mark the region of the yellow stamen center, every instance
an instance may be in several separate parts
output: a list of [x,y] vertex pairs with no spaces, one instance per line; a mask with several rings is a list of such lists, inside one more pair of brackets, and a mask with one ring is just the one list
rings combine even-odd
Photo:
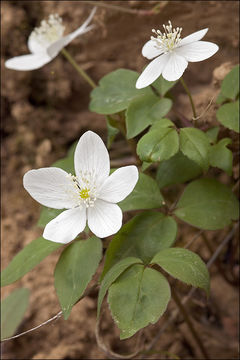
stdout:
[[79,193],[81,198],[84,199],[88,199],[90,196],[89,191],[90,193],[90,189],[86,188],[82,189]]

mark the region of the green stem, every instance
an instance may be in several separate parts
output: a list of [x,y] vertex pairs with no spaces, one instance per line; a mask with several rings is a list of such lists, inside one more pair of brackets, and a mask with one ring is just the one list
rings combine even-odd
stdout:
[[61,50],[61,52],[73,66],[76,70],[89,85],[93,88],[95,88],[97,85],[95,83],[88,75],[75,61],[68,51],[65,48]]
[[209,359],[209,356],[195,328],[188,314],[180,300],[177,294],[173,288],[171,290],[172,296],[175,302],[183,316],[192,334],[200,348],[202,353],[203,354],[205,359]]
[[[129,145],[134,156],[136,160],[137,166],[141,166],[142,163],[139,158],[137,154],[136,147],[137,145],[134,139],[127,139],[126,131],[126,127],[124,118],[119,114],[119,120],[117,121],[115,121],[115,125],[119,130],[125,138]],[[107,117],[111,119],[110,115],[109,117],[108,115]]]
[[184,80],[183,81],[183,77],[181,77],[180,80],[189,98],[191,104],[193,115],[193,119],[194,121],[197,117],[194,103],[190,92]]

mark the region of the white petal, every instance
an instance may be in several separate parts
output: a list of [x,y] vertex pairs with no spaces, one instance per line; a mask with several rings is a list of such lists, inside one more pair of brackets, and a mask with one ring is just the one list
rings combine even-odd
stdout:
[[71,209],[64,211],[54,219],[47,224],[44,230],[43,235],[44,238],[51,241],[65,244],[73,240],[79,233],[83,231],[86,225],[86,209],[85,207],[81,209],[77,208]]
[[208,28],[207,28],[200,30],[191,34],[184,38],[180,41],[179,46],[180,47],[193,42],[201,40],[204,37],[208,30]]
[[40,54],[38,53],[46,52],[46,47],[45,47],[42,45],[37,41],[36,40],[35,36],[33,36],[33,32],[32,32],[29,37],[28,40],[28,44],[27,44],[29,49],[31,53]]
[[24,71],[34,70],[40,68],[52,60],[46,53],[42,53],[40,54],[32,54],[20,56],[15,57],[10,59],[5,62],[5,66],[10,69]]
[[188,63],[184,58],[184,57],[178,55],[174,52],[173,51],[170,55],[170,56],[169,60],[167,64],[164,68],[162,74],[163,78],[164,78],[168,81],[174,81],[179,79],[182,75],[186,68],[188,64]]
[[81,137],[77,145],[74,156],[74,162],[76,175],[80,177],[85,173],[89,173],[96,176],[96,180],[98,184],[102,184],[103,181],[108,177],[110,169],[110,164],[109,155],[107,150],[101,138],[95,133],[91,131],[86,131]]
[[149,63],[143,71],[141,75],[139,77],[136,83],[136,88],[139,89],[146,87],[155,81],[161,74],[165,65],[167,64],[169,58],[169,54],[165,54],[158,57]]
[[43,168],[36,170],[30,170],[24,175],[23,182],[24,187],[29,193],[33,198],[41,204],[45,206],[57,209],[71,208],[76,206],[76,200],[78,196],[78,193],[73,184],[72,180],[66,175],[68,175],[63,169],[52,167],[47,168]]
[[213,55],[217,52],[219,48],[216,44],[209,42],[202,41],[198,41],[192,43],[176,49],[175,52],[184,57],[187,61],[192,62],[196,62],[204,60],[212,56]]
[[77,29],[73,32],[63,37],[52,44],[47,48],[47,53],[48,53],[50,57],[54,58],[59,52],[73,40],[78,36],[83,34],[89,31],[94,27],[93,25],[89,26],[86,26],[89,24],[93,17],[96,11],[96,8],[94,8],[90,14],[87,20]]
[[121,201],[125,198],[131,193],[135,186],[138,180],[138,170],[136,166],[126,166],[118,169],[106,179],[99,193],[98,198],[109,202],[116,203]]
[[97,199],[94,204],[94,206],[87,209],[88,225],[91,231],[98,237],[103,238],[111,235],[116,233],[120,229],[122,225],[122,212],[118,205],[109,203],[99,199]]
[[155,42],[151,40],[147,41],[149,42],[146,42],[142,49],[142,55],[150,60],[156,57],[157,56],[161,55],[163,52],[163,51],[157,48]]

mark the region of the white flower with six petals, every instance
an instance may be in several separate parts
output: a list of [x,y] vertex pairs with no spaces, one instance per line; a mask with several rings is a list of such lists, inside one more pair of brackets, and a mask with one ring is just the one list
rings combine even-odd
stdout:
[[5,62],[5,66],[10,69],[17,70],[25,71],[34,70],[40,68],[54,59],[59,53],[62,49],[78,36],[90,31],[94,25],[88,26],[94,15],[96,11],[95,7],[88,18],[78,29],[71,33],[63,37],[64,30],[65,28],[62,24],[62,19],[56,14],[51,14],[47,20],[41,20],[41,26],[33,30],[28,39],[28,47],[31,54],[19,56],[10,59]]
[[118,169],[109,176],[110,168],[109,154],[103,142],[99,136],[92,131],[88,131],[81,136],[77,145],[74,156],[74,162],[76,177],[59,168],[53,167],[37,169],[28,171],[24,176],[23,181],[24,187],[35,200],[45,206],[56,209],[67,209],[47,224],[44,230],[43,237],[54,242],[67,243],[73,240],[78,234],[84,230],[87,221],[90,229],[95,235],[101,238],[109,236],[117,232],[122,227],[122,212],[120,208],[116,203],[120,202],[130,194],[134,188],[138,180],[138,171],[136,166],[126,166]]
[[208,30],[207,28],[196,32],[182,39],[180,38],[182,29],[177,27],[176,29],[172,28],[170,20],[168,26],[163,25],[164,29],[164,34],[159,30],[152,30],[156,37],[152,37],[142,48],[142,55],[150,60],[155,58],[144,70],[136,82],[136,88],[141,89],[153,83],[161,74],[168,81],[173,81],[177,80],[181,77],[188,65],[188,62],[196,62],[204,60],[215,54],[219,49],[217,45],[213,43],[200,40],[204,37]]

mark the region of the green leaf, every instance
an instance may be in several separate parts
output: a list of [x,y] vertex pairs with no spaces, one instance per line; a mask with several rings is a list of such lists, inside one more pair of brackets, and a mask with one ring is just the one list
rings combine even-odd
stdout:
[[231,177],[232,171],[233,155],[231,151],[226,146],[230,144],[232,142],[230,138],[225,138],[221,140],[217,143],[218,144],[212,146],[210,150],[210,163],[213,167],[217,167],[223,170]]
[[161,131],[161,127],[162,128],[174,127],[174,123],[170,120],[166,118],[161,118],[163,119],[160,119],[154,122],[150,129],[150,131],[157,130]]
[[191,160],[187,157],[181,152],[179,152],[169,159],[160,163],[157,172],[156,179],[158,183],[160,189],[167,186],[175,184],[184,183],[199,176],[203,172],[200,166]]
[[219,132],[220,127],[218,126],[211,128],[206,131],[206,134],[210,142],[210,143],[215,144],[217,141],[217,139]]
[[73,174],[75,172],[74,167],[73,155],[61,159],[57,161],[50,166],[55,167],[56,167],[60,168],[64,170],[68,173],[72,173]]
[[141,263],[143,262],[139,259],[134,257],[129,257],[123,259],[114,265],[107,273],[103,279],[100,290],[99,289],[98,300],[98,304],[97,317],[99,317],[101,308],[102,302],[107,291],[111,284],[128,268],[132,265],[137,263]]
[[220,92],[217,97],[216,102],[216,104],[220,105],[221,104],[227,100],[228,100],[227,97],[226,97]]
[[179,146],[179,142],[178,135],[175,129],[171,128],[162,128],[158,130],[154,130],[150,131],[139,140],[137,147],[137,153],[142,161],[150,162],[154,162],[166,160],[170,158],[178,152]]
[[214,179],[205,178],[205,179],[196,180],[189,184],[186,188],[177,205],[177,208],[174,212],[177,217],[186,222],[196,227],[207,230],[216,230],[221,229],[228,225],[230,225],[232,220],[237,220],[239,216],[239,205],[237,199],[230,188]]
[[226,76],[223,81],[221,87],[221,93],[226,97],[229,99],[235,100],[237,96],[239,93],[239,65],[236,65]]
[[193,252],[186,249],[180,248],[168,248],[170,249],[165,249],[156,254],[152,260],[151,264],[157,264],[161,267],[168,273],[179,280],[191,285],[197,287],[201,288],[205,290],[207,294],[209,294],[210,286],[210,280],[208,270],[205,264],[198,255]]
[[148,162],[143,162],[142,164],[141,171],[144,172],[153,164]]
[[163,97],[177,82],[178,81],[168,81],[163,78],[162,75],[152,84],[154,88],[156,88]]
[[78,140],[74,142],[70,147],[67,153],[67,157],[72,157],[73,160],[74,156],[75,150],[79,140]]
[[205,171],[207,171],[209,166],[209,152],[210,146],[208,138],[205,133],[198,129],[187,127],[189,128],[182,128],[180,131],[180,149],[183,153],[187,157],[195,162]]
[[151,114],[151,110],[154,104],[160,100],[157,96],[153,94],[149,94],[138,96],[132,100],[127,109],[126,114],[126,118],[127,138],[129,139],[134,137],[140,133],[145,129],[152,123],[150,115]]
[[123,69],[119,69],[108,74],[101,79],[98,86],[91,93],[91,101],[89,106],[90,111],[95,112],[101,114],[113,114],[126,109],[133,98],[143,94],[152,93],[150,88],[141,89],[141,90],[136,89],[136,82],[139,75],[138,73],[130,70]]
[[118,204],[121,207],[122,211],[128,211],[142,209],[149,209],[158,208],[162,206],[163,202],[163,198],[161,194],[158,186],[155,180],[149,176],[143,173],[139,173],[139,179],[134,189],[130,195],[125,199]]
[[110,287],[108,293],[108,300],[111,312],[114,319],[121,332],[120,335],[120,339],[125,339],[130,337],[150,323],[155,324],[166,309],[170,298],[170,288],[168,283],[164,276],[159,272],[153,269],[145,268],[141,265],[134,265],[126,270]]
[[223,125],[229,129],[233,130],[238,133],[239,133],[239,101],[237,101],[233,103],[228,103],[221,106],[217,111],[216,115],[219,122]]
[[13,259],[6,268],[2,271],[1,276],[1,286],[5,286],[10,284],[18,280],[38,264],[47,256],[52,252],[59,248],[62,244],[46,240],[41,237],[36,239],[29,244],[20,251]]
[[18,327],[21,323],[28,305],[29,299],[29,290],[25,288],[21,288],[15,290],[1,302],[1,341],[9,337],[13,336]]
[[107,117],[107,145],[108,149],[110,148],[117,134],[119,133],[119,129],[115,127],[113,122],[111,118],[109,117]]
[[66,209],[54,209],[43,206],[42,207],[42,208],[39,219],[37,225],[38,226],[42,228],[43,228],[52,220],[65,210]]
[[149,263],[154,255],[161,250],[170,247],[175,241],[177,230],[177,225],[173,218],[165,215],[159,212],[147,211],[149,212],[144,212],[136,216],[127,223],[121,229],[113,238],[107,250],[105,263],[102,278],[112,266],[121,260],[127,257],[135,257],[141,259],[145,264]]
[[152,93],[153,94],[147,94],[139,96],[133,99],[129,105],[126,113],[127,139],[134,137],[140,133],[155,121],[160,119],[168,113],[172,105],[172,101],[169,99],[160,99]]
[[55,280],[55,287],[63,313],[65,321],[69,316],[73,305],[80,299],[92,277],[96,271],[102,256],[102,245],[100,239],[93,237],[86,240],[76,241],[69,245],[62,253],[56,266],[54,274]]

